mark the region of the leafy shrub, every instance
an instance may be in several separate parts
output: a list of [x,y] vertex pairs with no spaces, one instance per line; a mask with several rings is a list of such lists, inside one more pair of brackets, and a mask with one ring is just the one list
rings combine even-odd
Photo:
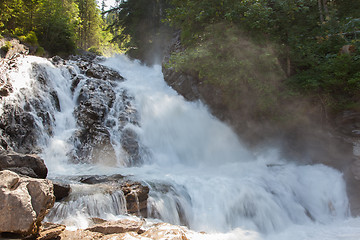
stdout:
[[6,41],[4,46],[0,47],[2,48],[0,49],[6,53],[12,48],[12,46],[11,42],[7,41]]
[[41,56],[41,57],[45,55],[45,51],[44,48],[39,46],[36,51],[35,54],[37,56]]
[[16,28],[13,30],[13,34],[17,36],[21,36],[24,35],[24,30],[21,28]]
[[93,46],[87,49],[89,50],[86,50],[97,55],[102,55],[102,53],[98,47]]
[[349,54],[333,54],[324,59],[320,64],[298,74],[289,79],[289,83],[295,88],[307,93],[312,94],[326,95],[328,100],[327,105],[333,110],[340,110],[345,109],[349,106],[354,106],[355,103],[359,101],[360,91],[360,56],[359,51],[351,55]]
[[22,42],[24,42],[22,43],[26,42],[26,37],[22,35],[17,37],[19,38],[18,39]]
[[25,40],[25,42],[33,45],[37,45],[38,43],[38,39],[35,33],[36,32],[31,31],[26,35]]

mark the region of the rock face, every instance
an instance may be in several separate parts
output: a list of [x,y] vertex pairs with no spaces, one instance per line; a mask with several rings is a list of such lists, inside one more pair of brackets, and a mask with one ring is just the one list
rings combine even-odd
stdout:
[[118,164],[114,143],[111,139],[112,134],[124,136],[119,144],[126,159],[123,159],[123,164],[127,166],[137,165],[141,162],[139,152],[140,147],[137,134],[134,132],[125,128],[128,123],[138,125],[138,119],[137,112],[132,106],[132,102],[133,98],[123,89],[117,88],[117,81],[123,81],[123,77],[115,71],[96,63],[96,59],[89,57],[76,57],[77,64],[79,68],[84,75],[75,76],[72,85],[72,92],[76,89],[79,92],[77,100],[78,104],[74,112],[78,124],[80,128],[73,137],[75,148],[72,154],[74,162],[90,162],[95,163],[101,160],[101,162],[111,166]]
[[[56,91],[49,85],[49,76],[44,66],[37,64],[32,64],[31,74],[34,81],[32,84],[32,90],[23,88],[9,99],[7,98],[9,94],[5,94],[1,99],[2,109],[2,113],[0,117],[0,123],[1,139],[0,143],[2,148],[8,150],[13,150],[20,153],[38,153],[40,150],[38,144],[38,140],[40,136],[48,135],[52,135],[52,125],[55,111],[60,109],[59,100]],[[3,62],[7,69],[18,68],[17,66],[19,58],[6,62],[5,59]],[[2,80],[9,89],[12,89],[11,83],[9,79],[9,72],[7,71]]]
[[35,178],[46,178],[48,171],[43,159],[38,156],[34,154],[22,154],[11,151],[0,151],[0,170],[10,170],[19,174],[20,174]]
[[24,235],[32,234],[38,232],[40,225],[48,210],[53,206],[55,199],[53,192],[53,184],[48,180],[43,180],[26,177],[21,177],[15,173],[7,170],[0,172],[0,200],[1,204],[0,209],[0,232],[9,232]]

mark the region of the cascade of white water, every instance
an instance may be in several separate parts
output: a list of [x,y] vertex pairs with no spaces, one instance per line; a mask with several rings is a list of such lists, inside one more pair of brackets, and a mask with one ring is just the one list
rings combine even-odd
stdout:
[[228,231],[237,227],[244,227],[263,232],[271,232],[280,230],[291,224],[302,224],[314,221],[325,223],[337,218],[345,218],[348,214],[348,202],[342,175],[333,169],[321,165],[311,166],[296,166],[285,162],[271,156],[258,158],[245,149],[230,128],[211,116],[201,103],[191,103],[187,102],[166,85],[163,79],[160,66],[149,68],[128,60],[123,57],[107,60],[106,65],[116,69],[128,80],[122,85],[135,96],[135,104],[140,116],[140,126],[138,132],[144,145],[150,149],[153,172],[149,175],[149,169],[141,178],[147,180],[150,185],[167,183],[167,189],[157,190],[155,186],[151,192],[149,213],[173,223],[185,223],[195,230],[220,231]]
[[[172,223],[186,225],[197,231],[220,232],[213,235],[215,239],[337,239],[338,233],[334,229],[328,238],[321,233],[337,226],[351,226],[351,232],[360,233],[349,219],[349,209],[345,185],[340,172],[322,165],[300,166],[289,163],[273,154],[255,154],[245,149],[241,142],[228,126],[215,119],[201,102],[190,103],[186,101],[168,86],[164,82],[160,66],[150,67],[143,66],[122,56],[106,60],[103,64],[117,70],[126,80],[115,85],[116,99],[106,118],[106,126],[118,160],[118,166],[102,166],[101,160],[96,164],[69,164],[68,154],[73,148],[71,138],[78,127],[73,113],[80,88],[86,81],[82,81],[72,94],[71,89],[71,73],[80,74],[80,70],[72,64],[56,67],[46,60],[34,57],[26,57],[12,77],[15,90],[7,100],[22,103],[22,96],[36,94],[44,103],[51,117],[52,134],[42,133],[40,144],[43,149],[42,156],[46,162],[51,178],[71,179],[73,175],[103,175],[122,174],[147,183],[150,189],[148,204],[148,216]],[[51,221],[62,222],[80,227],[87,227],[88,218],[95,217],[110,219],[125,213],[125,200],[121,191],[108,185],[92,185],[76,184],[69,180],[72,184],[72,193],[65,202],[58,203],[48,217]],[[142,154],[143,164],[136,167],[129,167],[129,159],[125,156],[121,147],[121,130],[128,128],[137,133],[140,142],[146,149]],[[48,91],[42,85],[38,85],[31,71],[33,64],[40,65],[49,80],[46,86],[57,93],[60,109],[56,109]],[[119,113],[125,107],[121,100],[124,90],[134,97],[127,100],[131,103],[126,105],[129,112],[135,112],[138,118],[136,122],[126,118],[125,123]],[[45,128],[39,116],[33,111],[39,130]],[[309,234],[316,228],[321,229],[315,234]],[[16,78],[25,80],[21,84]],[[248,229],[247,233],[238,229]],[[305,236],[300,233],[305,230]],[[203,239],[200,235],[195,238]]]

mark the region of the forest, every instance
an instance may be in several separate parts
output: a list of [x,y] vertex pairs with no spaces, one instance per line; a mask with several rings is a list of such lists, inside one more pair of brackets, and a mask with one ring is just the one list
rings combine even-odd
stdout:
[[[81,49],[104,55],[126,52],[130,56],[146,61],[148,57],[162,51],[174,32],[181,31],[181,40],[184,50],[172,56],[167,66],[173,67],[178,71],[188,72],[228,92],[229,100],[233,102],[235,97],[249,91],[258,97],[257,114],[262,116],[277,115],[277,111],[274,107],[289,99],[299,95],[312,96],[322,103],[327,112],[336,112],[346,109],[359,109],[360,81],[360,2],[349,0],[206,0],[117,0],[115,5],[108,9],[105,1],[87,0],[4,0],[0,2],[0,36],[14,36],[27,43],[37,46],[37,54],[64,55],[74,53]],[[279,94],[279,86],[287,89]]]

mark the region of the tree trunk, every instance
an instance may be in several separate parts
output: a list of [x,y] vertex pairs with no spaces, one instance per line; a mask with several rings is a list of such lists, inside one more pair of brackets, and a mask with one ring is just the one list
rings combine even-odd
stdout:
[[323,8],[325,13],[325,20],[328,20],[329,16],[329,12],[327,2],[329,1],[327,0],[322,0],[323,4]]
[[324,18],[322,10],[322,2],[321,1],[323,0],[318,0],[318,6],[320,17],[320,22],[323,23],[324,22]]

